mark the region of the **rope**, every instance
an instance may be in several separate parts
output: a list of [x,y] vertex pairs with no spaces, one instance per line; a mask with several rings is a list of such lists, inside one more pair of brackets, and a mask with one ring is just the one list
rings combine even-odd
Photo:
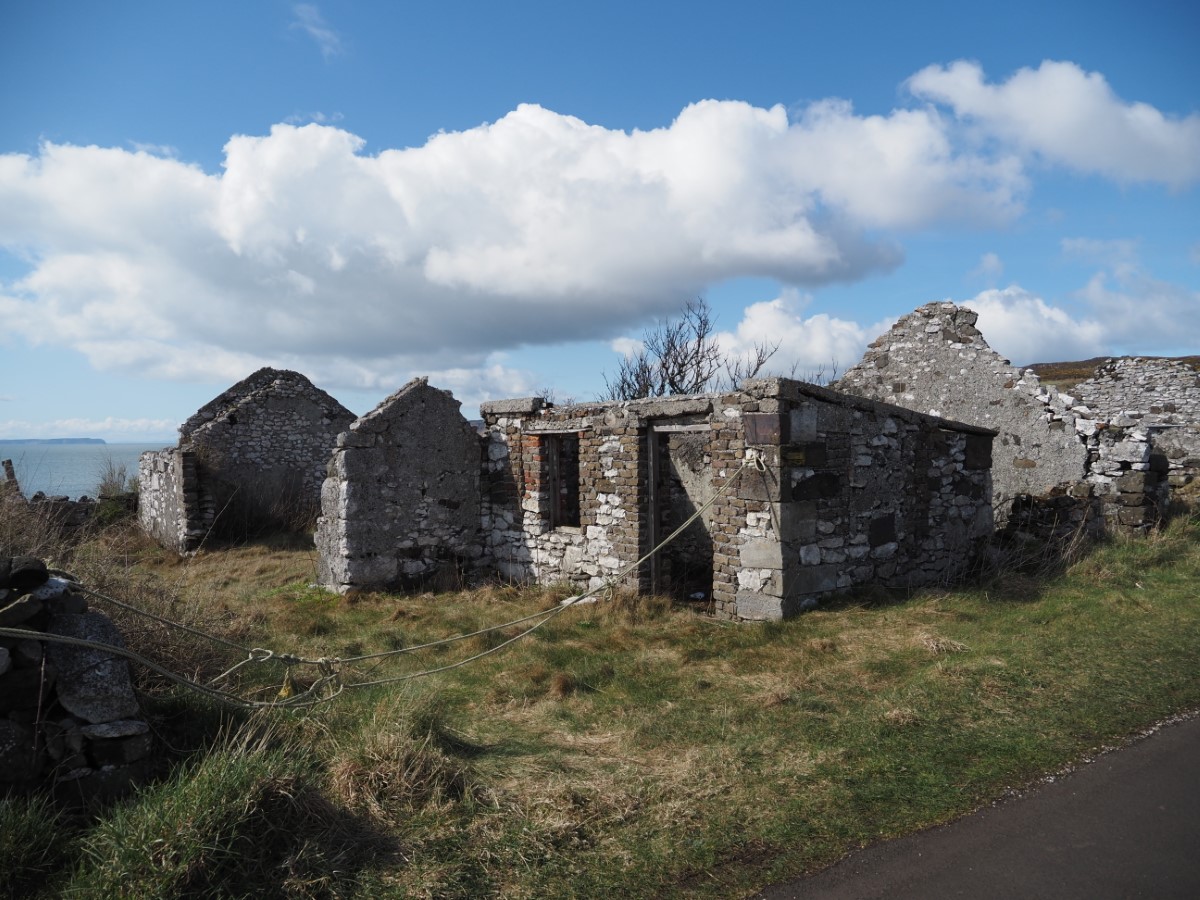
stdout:
[[[162,624],[245,653],[246,657],[205,684],[191,681],[129,649],[84,639],[19,629],[0,627],[0,636],[49,641],[88,648],[117,655],[146,666],[174,683],[235,707],[257,709],[308,707],[330,702],[348,688],[359,688],[403,682],[462,667],[499,651],[534,632],[566,610],[603,591],[611,595],[617,585],[680,535],[729,490],[746,468],[767,471],[761,457],[746,457],[740,466],[713,495],[686,520],[648,552],[598,585],[581,594],[566,599],[557,606],[510,621],[471,632],[394,650],[343,658],[323,657],[312,659],[262,648],[251,648],[128,604],[85,587],[72,574],[52,569],[50,574],[64,579],[76,590]],[[389,678],[349,683],[342,682],[339,669],[343,664],[382,659],[449,644],[535,620],[535,624],[495,646],[453,663]],[[288,666],[280,698],[272,701],[248,700],[214,686],[250,663],[266,663],[274,659]],[[290,671],[293,665],[313,665],[321,674],[307,690],[292,695]]]
[[[15,628],[0,627],[0,637],[46,641],[88,648],[127,658],[141,664],[183,687],[193,689],[214,699],[236,706],[249,709],[310,706],[330,701],[341,692],[342,687],[335,671],[321,677],[307,690],[292,697],[274,701],[252,701],[213,687],[188,680],[139,654],[125,648],[86,639]],[[333,684],[337,689],[326,696],[316,696],[319,690]]]
[[[463,660],[451,664],[391,678],[344,684],[347,689],[402,682],[457,668],[485,657],[534,632],[565,610],[602,591],[612,592],[616,585],[675,539],[693,523],[724,494],[748,467],[764,473],[767,469],[762,459],[756,456],[744,460],[742,464],[711,497],[670,534],[640,558],[626,566],[603,583],[579,595],[568,598],[557,607],[527,616],[509,623],[484,629],[466,636],[472,636],[522,623],[545,615],[543,620],[502,643]],[[444,640],[355,659],[386,657],[462,639],[464,635]]]
[[177,628],[191,634],[238,650],[245,653],[251,653],[250,649],[234,642],[138,608],[111,597],[105,595],[84,586],[71,574],[58,570],[50,569],[47,574],[59,577],[67,581],[73,588],[94,598],[102,600],[130,612],[150,618],[162,624]]

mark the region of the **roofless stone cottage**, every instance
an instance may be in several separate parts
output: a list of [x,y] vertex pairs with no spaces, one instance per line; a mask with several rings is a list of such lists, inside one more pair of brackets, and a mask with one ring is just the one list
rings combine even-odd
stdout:
[[236,384],[201,408],[181,426],[178,446],[142,455],[139,462],[139,518],[143,529],[164,545],[184,553],[195,549],[210,533],[238,537],[263,526],[304,527],[316,518],[325,469],[337,437],[355,417],[352,413],[298,372],[263,368]]
[[[617,577],[628,587],[705,598],[717,616],[733,619],[781,619],[837,591],[868,582],[910,587],[950,579],[967,566],[992,529],[990,466],[993,432],[784,379],[763,379],[728,393],[555,407],[538,397],[483,404],[483,435],[470,428],[451,395],[417,379],[339,435],[323,492],[317,539],[321,583],[336,591],[394,586],[453,568],[495,571],[509,578],[592,587]],[[634,564],[698,509],[701,517],[677,541],[642,565]]]

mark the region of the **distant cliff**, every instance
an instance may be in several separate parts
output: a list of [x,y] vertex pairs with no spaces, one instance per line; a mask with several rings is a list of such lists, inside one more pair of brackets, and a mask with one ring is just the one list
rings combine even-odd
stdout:
[[106,443],[105,439],[91,438],[56,438],[52,439],[0,439],[0,443],[30,445],[55,444],[85,444],[102,445]]

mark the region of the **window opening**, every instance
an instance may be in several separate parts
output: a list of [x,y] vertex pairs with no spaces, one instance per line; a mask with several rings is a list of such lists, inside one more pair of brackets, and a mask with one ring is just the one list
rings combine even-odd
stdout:
[[580,527],[580,471],[579,456],[580,440],[578,435],[553,435],[545,437],[548,472],[548,488],[550,496],[550,526],[555,527]]

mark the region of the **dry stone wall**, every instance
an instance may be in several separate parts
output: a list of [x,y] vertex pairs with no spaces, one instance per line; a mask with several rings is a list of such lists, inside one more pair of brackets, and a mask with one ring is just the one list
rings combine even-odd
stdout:
[[0,551],[0,628],[12,629],[0,635],[0,792],[29,790],[49,784],[60,799],[85,803],[121,796],[148,773],[154,745],[147,722],[143,718],[132,687],[126,660],[107,651],[63,642],[54,638],[83,640],[123,648],[122,637],[107,616],[89,609],[87,599],[62,578],[50,577],[43,562],[27,557],[6,557]]
[[337,438],[322,491],[322,515],[318,521],[316,539],[320,584],[338,592],[410,584],[475,566],[483,552],[480,540],[480,437],[461,414],[460,404],[449,392],[430,387],[426,379],[413,380],[370,413],[356,420]]

